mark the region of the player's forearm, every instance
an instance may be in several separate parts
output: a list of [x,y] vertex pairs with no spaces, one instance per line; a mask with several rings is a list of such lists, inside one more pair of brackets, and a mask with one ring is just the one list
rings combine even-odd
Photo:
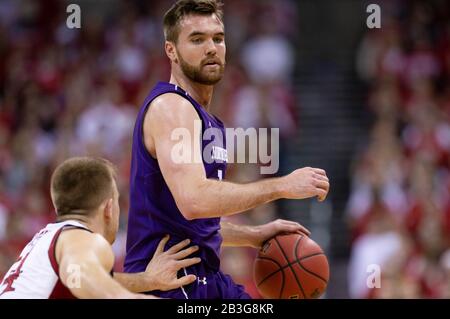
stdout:
[[258,238],[258,228],[252,227],[253,226],[238,225],[227,222],[221,221],[221,228],[220,232],[223,239],[222,246],[239,247],[247,247],[260,248],[254,243],[258,240],[255,239]]
[[[125,277],[129,277],[122,282],[112,279],[109,275],[102,272],[96,274],[92,272],[81,279],[80,289],[70,289],[73,294],[78,298],[83,299],[153,299],[156,297],[149,295],[145,295],[138,293],[146,290],[137,282],[138,276],[133,277],[131,274],[129,276],[123,276],[122,279]],[[122,283],[129,284],[127,286]],[[129,289],[134,287],[134,290]],[[125,275],[129,274],[121,274]]]
[[243,212],[254,208],[258,206],[278,199],[283,198],[282,186],[282,182],[281,178],[272,178],[246,184],[239,184],[213,180],[207,180],[194,188],[190,187],[185,194],[185,198],[179,206],[184,216],[190,219],[210,218],[228,216]]
[[111,277],[107,271],[100,266],[98,262],[93,262],[70,256],[62,259],[59,266],[60,277],[65,286],[70,290],[75,297],[85,299],[103,299],[126,298],[133,298],[133,294],[127,290]]
[[82,267],[78,283],[74,283],[70,281],[70,277],[68,277],[66,284],[74,295],[78,298],[89,299],[114,299],[135,298],[135,295],[126,289],[116,281],[111,278],[110,275],[102,270],[96,270],[89,267]]
[[114,279],[116,280],[123,286],[130,291],[136,293],[141,293],[161,289],[157,285],[155,280],[154,280],[146,273],[121,273],[115,272],[113,275]]

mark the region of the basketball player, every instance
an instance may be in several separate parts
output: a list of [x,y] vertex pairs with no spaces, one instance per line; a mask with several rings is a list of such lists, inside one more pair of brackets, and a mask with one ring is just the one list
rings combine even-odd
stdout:
[[51,183],[51,197],[57,213],[57,221],[43,228],[23,250],[18,260],[7,273],[0,285],[0,298],[112,298],[141,298],[145,295],[135,293],[157,289],[166,290],[176,288],[196,280],[195,276],[186,276],[177,280],[177,271],[183,267],[187,267],[201,261],[197,258],[183,259],[195,251],[196,246],[181,250],[189,244],[184,241],[163,252],[168,236],[159,243],[155,256],[141,273],[133,274],[112,273],[114,257],[111,245],[115,239],[119,221],[119,195],[115,180],[115,174],[113,166],[105,160],[88,158],[75,158],[66,161],[55,170]]
[[[220,3],[214,0],[180,0],[164,16],[165,51],[171,63],[171,82],[159,82],[146,99],[138,115],[133,138],[129,217],[125,271],[129,273],[142,272],[155,252],[159,241],[168,232],[171,236],[168,245],[173,245],[182,238],[189,238],[200,247],[198,255],[201,259],[201,263],[183,269],[182,275],[194,274],[198,279],[193,283],[167,292],[155,291],[158,296],[178,299],[229,298],[249,298],[243,287],[235,284],[230,277],[220,272],[220,245],[260,247],[264,241],[279,233],[309,232],[296,222],[280,220],[264,225],[252,227],[221,222],[221,217],[233,215],[281,198],[300,199],[315,197],[322,201],[326,198],[329,188],[329,182],[325,172],[321,169],[305,168],[297,170],[287,176],[245,184],[238,184],[222,181],[226,171],[226,158],[214,155],[223,153],[226,143],[223,123],[209,112],[214,85],[220,81],[224,73],[226,48],[224,27]],[[175,149],[191,150],[194,158],[198,154],[202,160],[180,163],[172,158]],[[221,132],[222,138],[215,138],[211,141],[202,139],[203,133],[210,128]],[[190,133],[191,139],[172,140],[172,133],[181,128]],[[201,121],[202,132],[195,132],[195,121]],[[216,152],[204,152],[206,146],[211,147],[211,142]]]

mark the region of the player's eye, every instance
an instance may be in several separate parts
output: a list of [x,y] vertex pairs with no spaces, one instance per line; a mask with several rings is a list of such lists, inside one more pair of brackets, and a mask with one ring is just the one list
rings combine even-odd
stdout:
[[214,42],[218,44],[222,43],[224,40],[222,37],[216,37],[215,39],[214,37]]
[[200,38],[195,38],[191,39],[191,42],[195,44],[199,44],[202,43],[202,39]]

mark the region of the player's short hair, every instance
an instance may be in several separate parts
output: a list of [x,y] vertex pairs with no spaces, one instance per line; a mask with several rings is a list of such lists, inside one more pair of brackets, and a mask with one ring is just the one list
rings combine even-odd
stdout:
[[223,21],[223,12],[222,8],[223,4],[220,0],[179,0],[168,10],[164,16],[164,23],[163,21],[165,39],[172,42],[177,43],[180,31],[180,23],[185,16],[193,14],[196,15],[202,15],[206,16],[210,15],[215,14],[222,23]]
[[88,215],[100,206],[102,202],[113,196],[114,189],[113,182],[116,178],[116,170],[113,164],[106,160],[99,158],[77,157],[66,160],[56,168],[51,178],[51,197],[58,216],[73,214],[84,215]]

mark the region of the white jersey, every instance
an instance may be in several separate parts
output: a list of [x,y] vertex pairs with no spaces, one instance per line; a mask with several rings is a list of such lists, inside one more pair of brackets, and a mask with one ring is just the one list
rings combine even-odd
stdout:
[[23,299],[74,298],[70,292],[62,283],[59,278],[59,268],[55,256],[55,248],[56,242],[62,230],[69,227],[81,228],[88,230],[85,226],[76,221],[69,220],[62,222],[48,224],[45,228],[38,232],[22,251],[18,260],[7,272],[0,285],[0,299]]

